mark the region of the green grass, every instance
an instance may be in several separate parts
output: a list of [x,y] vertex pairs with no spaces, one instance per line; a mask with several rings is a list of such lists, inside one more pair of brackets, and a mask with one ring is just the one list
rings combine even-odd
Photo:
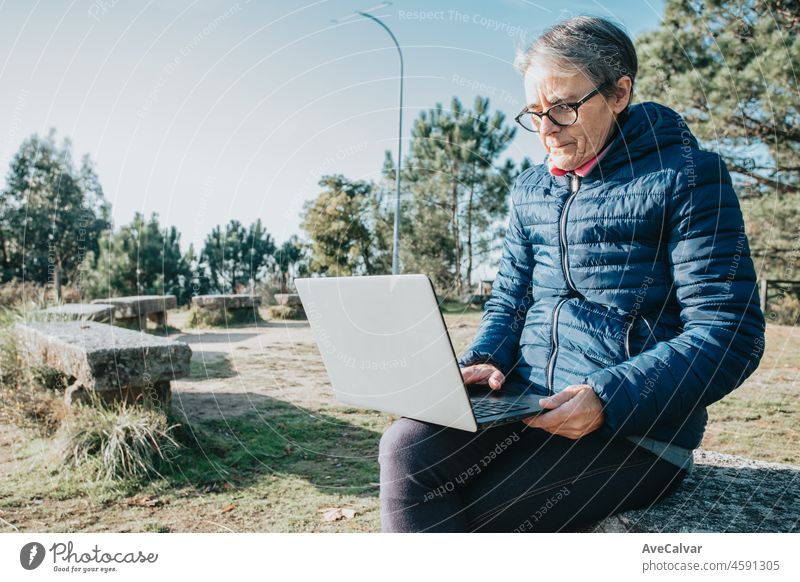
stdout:
[[[184,419],[170,417],[169,424],[182,423],[172,433],[181,446],[168,462],[159,463],[149,479],[122,479],[112,482],[89,478],[85,471],[56,471],[46,460],[49,441],[32,438],[23,456],[26,469],[0,478],[0,509],[6,513],[29,506],[31,498],[51,503],[84,499],[113,513],[125,498],[158,494],[165,504],[158,512],[175,511],[190,504],[175,520],[180,522],[211,513],[209,523],[216,523],[221,508],[235,504],[229,519],[242,519],[246,531],[375,531],[379,529],[377,452],[380,435],[392,418],[386,415],[347,408],[334,408],[324,411],[311,411],[277,400],[269,400],[255,410],[234,418],[189,423]],[[347,506],[357,510],[357,517],[346,522],[326,523],[321,522],[321,509],[333,506]],[[162,516],[154,526],[151,518],[134,527],[135,531],[181,531],[186,528]]]
[[483,308],[475,305],[453,300],[443,300],[439,305],[441,312],[445,314],[458,314],[463,315],[467,314],[472,315],[481,315],[483,311]]
[[[338,412],[338,416],[313,412],[275,400],[269,404],[242,416],[221,420],[212,420],[197,424],[182,424],[176,436],[185,446],[169,465],[163,468],[162,477],[174,486],[191,486],[218,489],[225,483],[251,484],[264,475],[295,475],[320,488],[332,488],[355,495],[373,495],[378,493],[369,483],[377,482],[377,446],[380,436],[379,428],[383,422],[383,415],[363,413],[349,415]],[[347,416],[355,416],[368,421],[364,427],[346,421]]]
[[[34,432],[27,433],[13,470],[0,471],[0,516],[26,531],[88,531],[102,527],[112,531],[379,531],[377,450],[380,436],[392,420],[391,416],[309,399],[305,409],[282,399],[260,396],[253,410],[223,419],[201,420],[170,416],[167,423],[181,425],[172,433],[181,446],[168,462],[158,462],[149,477],[105,482],[74,469],[57,470],[45,461],[54,441]],[[796,445],[800,398],[796,385],[800,366],[800,335],[795,328],[769,325],[767,331],[767,352],[758,371],[741,387],[711,407],[703,448],[761,460],[800,464],[800,451]],[[279,370],[288,377],[318,373],[310,368],[322,365],[311,343],[297,343],[287,352],[307,359],[301,373],[283,358],[265,359],[257,353],[237,353],[235,370],[229,357],[200,358],[196,353],[189,378],[196,387],[211,390],[224,382],[213,382],[203,388],[204,379],[227,379],[242,374],[241,380],[261,385],[263,376]],[[482,311],[454,302],[442,305],[455,347],[460,352],[471,340]],[[326,507],[351,507],[357,511],[356,518],[327,524],[320,517]],[[126,499],[157,494],[162,501],[157,507],[128,506]]]
[[61,465],[84,471],[89,478],[104,480],[108,482],[128,479],[135,480],[146,478],[155,471],[156,466],[168,459],[178,446],[172,435],[172,430],[177,425],[170,425],[165,414],[156,408],[125,404],[101,405],[98,398],[93,406],[76,405],[63,422],[56,435],[57,449]]
[[800,465],[800,451],[797,425],[800,418],[800,392],[797,385],[800,368],[800,333],[796,327],[768,325],[766,332],[766,351],[758,369],[744,384],[708,408],[709,421],[701,446],[707,449],[762,460]]

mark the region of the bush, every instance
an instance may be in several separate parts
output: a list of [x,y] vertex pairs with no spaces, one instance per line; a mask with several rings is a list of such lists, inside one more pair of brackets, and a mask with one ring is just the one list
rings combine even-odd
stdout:
[[235,325],[242,325],[262,323],[264,321],[261,317],[257,309],[218,309],[200,308],[196,306],[192,306],[189,317],[186,325],[191,328],[224,327]]
[[19,427],[33,429],[47,437],[54,433],[66,412],[63,397],[67,379],[61,374],[49,368],[39,366],[30,368],[24,365],[14,328],[15,323],[31,319],[31,314],[37,308],[32,305],[26,306],[0,307],[0,420],[11,423]]
[[306,320],[306,315],[302,307],[293,307],[282,305],[274,305],[269,307],[268,312],[270,318],[281,320]]
[[[52,285],[44,285],[36,283],[26,282],[21,282],[17,280],[13,280],[0,285],[0,307],[20,307],[26,305],[38,305],[42,306],[49,302],[55,302],[55,291]],[[67,286],[62,286],[62,302],[67,303],[74,303],[82,301],[80,293],[76,288]]]
[[14,324],[18,321],[22,321],[21,312],[17,309],[0,307],[0,386],[5,388],[10,387],[16,387],[21,383],[24,370],[18,349],[16,335],[14,331]]
[[768,317],[767,321],[774,324],[794,326],[800,324],[800,297],[790,293],[785,293],[782,297],[769,302],[769,313],[764,315]]
[[178,425],[169,425],[167,416],[157,408],[121,403],[110,405],[95,402],[90,405],[76,404],[63,422],[56,436],[58,455],[62,466],[80,469],[94,478],[106,481],[115,481],[127,479],[139,479],[156,474],[161,463],[169,461],[180,446],[171,433]]

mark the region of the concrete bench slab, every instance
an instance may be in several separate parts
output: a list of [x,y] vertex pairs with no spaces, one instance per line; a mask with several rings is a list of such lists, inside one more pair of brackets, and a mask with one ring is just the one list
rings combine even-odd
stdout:
[[167,326],[167,310],[177,308],[177,298],[173,295],[141,295],[139,296],[131,296],[97,299],[92,301],[93,304],[105,304],[114,306],[113,321],[124,325],[130,325],[141,330],[146,329],[147,319],[153,321],[160,326]]
[[484,306],[487,301],[491,298],[491,295],[485,294],[473,294],[469,295],[465,295],[464,302],[472,305]]
[[65,375],[70,383],[65,395],[67,406],[77,401],[89,402],[89,391],[98,394],[106,403],[118,400],[134,401],[142,394],[149,393],[163,406],[168,407],[170,403],[170,380],[185,376],[190,372],[191,349],[186,343],[162,338],[91,321],[16,324],[15,328],[25,360],[31,365],[42,365],[57,370]]
[[66,303],[42,310],[42,313],[49,315],[58,316],[64,319],[77,320],[88,320],[102,322],[108,322],[112,320],[113,314],[115,308],[111,305],[99,303],[86,304],[80,303]]
[[207,309],[251,309],[258,308],[261,303],[261,297],[252,295],[242,294],[213,294],[209,295],[205,295],[193,296],[192,301],[193,305]]
[[653,532],[796,532],[800,530],[800,466],[758,461],[739,456],[699,449],[694,451],[695,469],[674,492],[648,509],[632,510],[614,515],[582,531],[615,533],[626,532],[642,533]]
[[299,294],[275,294],[274,296],[277,303],[282,306],[289,307],[302,307],[302,302],[301,302]]

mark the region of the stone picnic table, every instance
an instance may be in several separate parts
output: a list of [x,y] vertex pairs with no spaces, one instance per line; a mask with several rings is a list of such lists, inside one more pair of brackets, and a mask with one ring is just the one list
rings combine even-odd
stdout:
[[300,298],[299,294],[286,293],[274,294],[277,304],[282,306],[294,308],[302,308],[302,302]]
[[106,304],[114,307],[113,322],[143,330],[146,329],[148,319],[155,322],[158,326],[167,326],[167,310],[177,308],[177,298],[173,295],[141,295],[137,296],[131,296],[97,299],[92,301],[93,304]]
[[17,323],[15,328],[24,360],[30,365],[38,365],[57,370],[66,376],[68,384],[64,399],[68,407],[78,401],[86,403],[90,401],[90,393],[94,393],[107,403],[121,400],[132,402],[144,394],[154,397],[155,402],[168,410],[171,403],[170,380],[189,375],[192,350],[188,344],[92,321]]
[[66,320],[88,320],[102,322],[110,322],[113,316],[114,306],[101,303],[83,304],[85,303],[66,303],[59,305],[53,306],[43,310],[42,313],[48,315],[54,315]]
[[306,315],[299,294],[289,293],[278,293],[273,296],[278,305],[271,306],[269,310],[270,316],[279,319],[305,319]]
[[259,296],[244,294],[212,294],[208,295],[200,295],[192,297],[192,302],[195,306],[206,309],[250,310],[257,309],[261,303],[261,297]]

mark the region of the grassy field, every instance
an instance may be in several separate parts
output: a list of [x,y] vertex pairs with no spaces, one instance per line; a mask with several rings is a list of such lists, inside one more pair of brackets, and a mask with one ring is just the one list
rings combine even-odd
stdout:
[[709,421],[702,445],[702,448],[764,460],[800,465],[800,431],[797,426],[800,419],[800,327],[768,325],[767,329],[765,353],[759,368],[745,383],[726,397],[709,407]]
[[[7,424],[0,426],[0,531],[76,532],[81,531],[191,532],[220,531],[379,531],[377,448],[380,436],[393,419],[390,415],[354,409],[334,401],[325,370],[307,324],[303,322],[276,322],[214,330],[193,330],[185,327],[186,311],[170,314],[171,336],[191,344],[194,354],[190,376],[174,383],[172,421],[180,424],[177,435],[185,447],[148,482],[119,482],[112,487],[75,474],[53,471],[49,461],[53,442]],[[798,445],[800,342],[798,328],[769,326],[766,355],[760,369],[738,390],[709,409],[710,421],[702,447],[764,460],[800,464]],[[447,305],[444,317],[458,353],[468,345],[477,327],[481,312]]]

